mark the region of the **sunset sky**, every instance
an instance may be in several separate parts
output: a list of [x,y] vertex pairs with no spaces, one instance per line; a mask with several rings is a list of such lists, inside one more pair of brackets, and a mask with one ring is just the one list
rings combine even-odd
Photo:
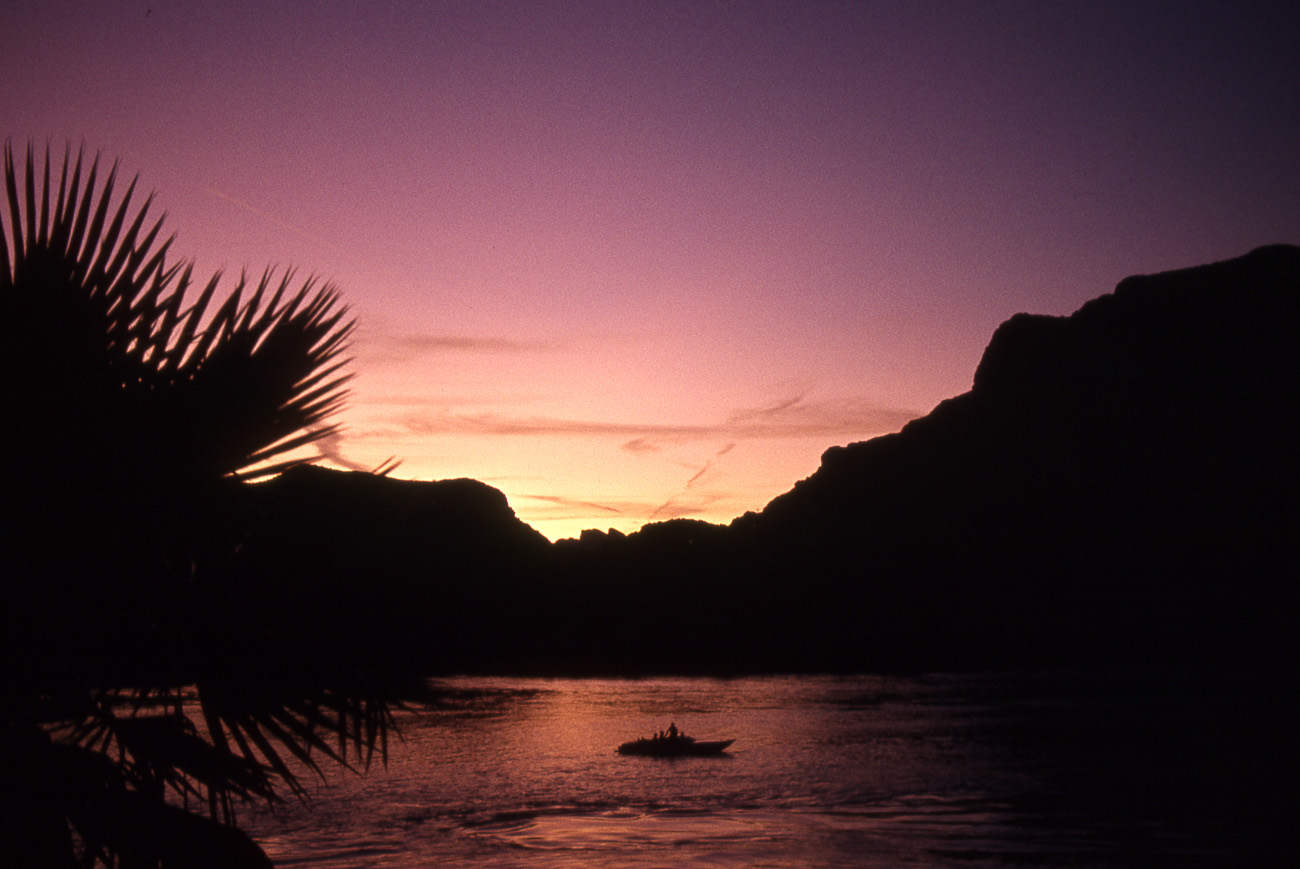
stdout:
[[721,522],[758,508],[816,470],[823,450],[893,430],[967,388],[992,330],[1016,311],[1068,314],[1124,277],[1236,256],[1265,243],[1300,241],[1300,3],[1078,2],[238,2],[159,0],[6,0],[0,10],[0,132],[18,147],[85,143],[139,176],[201,274],[288,265],[337,283],[357,319],[353,389],[342,437],[323,446],[338,467],[372,468],[394,455],[402,479],[476,478],[504,491],[517,515],[552,539],[683,516]]

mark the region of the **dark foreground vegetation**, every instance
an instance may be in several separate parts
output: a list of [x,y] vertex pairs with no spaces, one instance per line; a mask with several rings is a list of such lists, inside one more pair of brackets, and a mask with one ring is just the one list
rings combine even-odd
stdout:
[[0,512],[4,604],[0,604],[0,866],[269,867],[261,850],[233,824],[241,800],[277,800],[300,789],[299,775],[327,758],[363,766],[383,750],[392,687],[346,657],[346,650],[308,629],[247,558],[245,542],[263,519],[246,497],[246,481],[287,469],[290,450],[331,432],[325,420],[339,406],[344,382],[339,356],[351,328],[331,289],[268,274],[220,293],[218,277],[197,288],[189,268],[168,264],[159,222],[146,220],[149,204],[133,208],[134,184],[115,198],[116,172],[66,153],[62,163],[30,153],[22,166],[5,146],[6,211],[0,226],[0,367],[3,374],[3,496]]

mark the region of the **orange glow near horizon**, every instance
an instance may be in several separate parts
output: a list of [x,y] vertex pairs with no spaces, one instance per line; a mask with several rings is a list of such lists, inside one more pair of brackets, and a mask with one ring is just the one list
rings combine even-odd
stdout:
[[[413,360],[382,363],[364,329],[358,341],[358,377],[349,407],[340,417],[346,432],[318,448],[328,466],[368,470],[395,456],[402,462],[392,475],[402,479],[441,479],[452,455],[461,476],[476,478],[505,492],[518,517],[554,540],[592,528],[632,532],[647,522],[686,517],[722,524],[749,510],[756,510],[816,469],[825,447],[895,431],[917,414],[856,399],[797,392],[798,384],[783,384],[784,391],[733,397],[731,407],[700,400],[689,388],[648,383],[646,389],[620,395],[621,382],[607,361],[617,354],[597,344],[571,349],[484,341],[470,349],[464,339],[414,342]],[[420,389],[417,372],[424,368],[443,371],[433,395]],[[602,372],[609,382],[586,383],[579,373],[585,368]],[[582,415],[567,415],[575,405],[586,408]]]

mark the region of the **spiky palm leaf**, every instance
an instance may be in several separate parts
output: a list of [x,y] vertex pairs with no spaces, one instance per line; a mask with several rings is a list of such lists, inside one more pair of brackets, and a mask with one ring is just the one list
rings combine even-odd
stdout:
[[[135,180],[113,207],[117,165],[100,184],[100,162],[65,152],[55,187],[48,148],[41,167],[29,146],[21,179],[9,144],[4,154],[8,222],[0,219],[0,386],[6,414],[3,541],[9,563],[20,568],[10,577],[1,744],[34,746],[10,787],[41,789],[43,834],[62,845],[51,812],[74,826],[86,853],[106,863],[126,857],[146,866],[163,858],[139,841],[134,825],[168,824],[197,839],[227,837],[169,806],[163,797],[198,802],[213,819],[233,823],[233,799],[277,799],[276,782],[300,791],[295,765],[318,773],[320,756],[345,764],[385,752],[389,713],[385,694],[349,667],[306,655],[266,611],[267,579],[250,573],[240,553],[239,483],[298,464],[293,452],[335,431],[326,421],[340,407],[348,378],[343,355],[352,327],[333,287],[308,278],[295,289],[292,273],[240,281],[222,298],[219,273],[197,289],[191,267],[167,264],[172,237],[162,238],[162,219],[147,219],[152,197],[132,213]],[[197,726],[182,698],[197,698]]]
[[[27,358],[56,359],[58,385],[68,391],[45,401],[61,423],[72,413],[98,423],[98,444],[80,443],[77,451],[93,462],[112,455],[136,473],[146,470],[164,477],[202,479],[239,473],[265,475],[283,469],[276,465],[250,469],[334,432],[320,423],[340,407],[347,378],[340,355],[353,327],[331,286],[317,288],[312,278],[291,292],[292,273],[275,282],[268,271],[253,287],[244,276],[214,311],[221,274],[215,275],[194,298],[191,268],[166,267],[165,256],[173,238],[158,242],[162,219],[145,228],[152,197],[130,219],[134,180],[114,210],[109,209],[117,178],[116,164],[98,188],[99,160],[95,158],[82,185],[83,157],[65,155],[56,197],[51,183],[51,161],[47,150],[40,185],[36,183],[34,154],[28,149],[21,195],[11,147],[5,147],[5,167],[12,246],[0,245],[0,287],[12,333]],[[70,397],[89,401],[91,406],[69,407]]]

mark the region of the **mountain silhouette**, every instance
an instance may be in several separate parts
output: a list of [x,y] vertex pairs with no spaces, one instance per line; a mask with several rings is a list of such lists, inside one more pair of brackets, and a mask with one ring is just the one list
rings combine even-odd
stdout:
[[517,599],[525,577],[535,577],[551,546],[544,536],[516,518],[502,492],[475,480],[407,481],[362,472],[330,470],[302,464],[267,482],[249,486],[248,522],[251,530],[245,561],[265,576],[261,588],[280,604],[280,616],[292,633],[310,644],[314,635],[332,652],[389,669],[473,669],[508,640],[508,613],[501,600]]
[[1113,293],[1091,301],[1070,317],[1017,315],[996,330],[974,376],[973,388],[894,434],[825,452],[820,470],[762,510],[735,523],[759,563],[791,571],[804,564],[815,587],[812,621],[837,597],[837,609],[880,620],[881,657],[918,635],[939,660],[1009,662],[1027,652],[1067,662],[1081,653],[1132,656],[1235,653],[1242,636],[1279,639],[1278,604],[1292,602],[1297,488],[1293,400],[1300,382],[1295,337],[1300,290],[1300,249],[1276,245],[1228,262],[1122,281]]
[[653,523],[632,534],[593,531],[552,545],[514,516],[501,493],[473,481],[415,483],[302,467],[255,488],[262,558],[272,576],[309,577],[314,601],[337,610],[336,629],[424,670],[571,673],[731,672],[1049,665],[1142,661],[1260,664],[1286,654],[1295,602],[1297,474],[1294,460],[1300,248],[1279,244],[1224,262],[1127,280],[1066,318],[1017,314],[996,330],[974,375],[972,388],[890,435],[825,451],[819,470],[762,509],[724,526],[689,520]]

